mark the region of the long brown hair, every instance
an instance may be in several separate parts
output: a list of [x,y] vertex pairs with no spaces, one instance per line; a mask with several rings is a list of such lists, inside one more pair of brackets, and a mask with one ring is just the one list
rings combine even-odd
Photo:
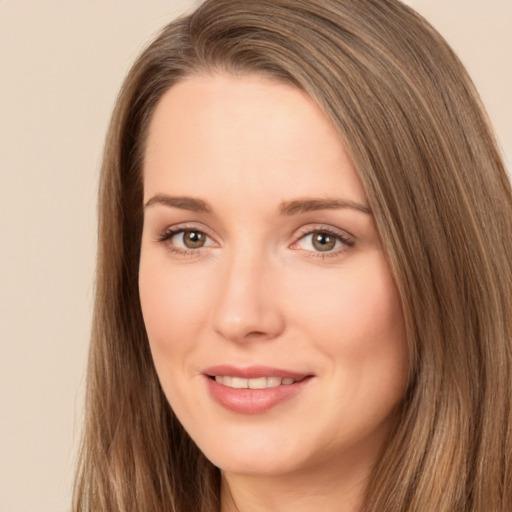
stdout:
[[165,91],[190,74],[223,71],[237,74],[258,73],[291,83],[308,93],[335,125],[362,180],[401,297],[408,338],[411,367],[410,383],[403,402],[400,421],[373,473],[364,504],[364,511],[423,512],[510,512],[512,505],[512,191],[483,107],[465,69],[438,33],[420,16],[396,0],[206,0],[195,12],[168,25],[134,64],[121,90],[108,133],[100,183],[99,240],[95,312],[88,373],[85,430],[74,500],[74,512],[166,512],[217,511],[219,507],[219,472],[201,453],[176,420],[160,388],[150,355],[139,303],[137,282],[142,216],[142,168],[145,138],[152,113]]

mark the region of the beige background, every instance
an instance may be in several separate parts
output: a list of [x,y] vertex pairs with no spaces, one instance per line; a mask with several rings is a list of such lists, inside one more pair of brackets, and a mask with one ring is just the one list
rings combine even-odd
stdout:
[[[94,262],[96,185],[104,132],[114,99],[129,64],[158,28],[196,2],[189,0],[147,0],[115,2],[111,0],[0,0],[0,285],[0,512],[65,512],[69,510],[70,490],[81,418],[87,340],[89,332]],[[470,70],[488,108],[509,166],[512,161],[512,30],[512,0],[408,0],[444,34]]]

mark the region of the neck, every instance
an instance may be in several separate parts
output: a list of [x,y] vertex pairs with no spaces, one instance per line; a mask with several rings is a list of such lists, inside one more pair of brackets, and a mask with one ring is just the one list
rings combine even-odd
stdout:
[[348,472],[317,469],[312,472],[283,475],[257,476],[222,473],[221,500],[221,512],[309,512],[313,510],[321,510],[325,512],[360,512],[364,495],[369,478],[370,468],[353,468]]

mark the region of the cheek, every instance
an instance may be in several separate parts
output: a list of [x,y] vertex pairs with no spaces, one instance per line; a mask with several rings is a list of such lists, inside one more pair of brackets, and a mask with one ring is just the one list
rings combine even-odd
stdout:
[[195,275],[191,282],[191,272],[173,271],[171,266],[165,261],[165,257],[145,257],[143,252],[139,272],[139,290],[141,305],[144,321],[155,363],[158,367],[160,358],[174,355],[190,349],[190,342],[195,339],[198,331],[204,323],[208,311],[207,296],[207,281]]
[[346,335],[342,341],[343,348],[348,354],[346,360],[353,364],[349,374],[355,387],[360,389],[361,404],[374,404],[373,414],[377,417],[383,415],[401,399],[407,386],[409,370],[408,353],[402,310],[397,290],[385,262],[379,261],[374,274],[368,273],[360,276],[360,285],[352,288],[353,300],[348,303],[344,322],[344,331]]
[[340,273],[321,280],[313,281],[314,287],[309,281],[309,292],[303,295],[302,311],[311,318],[311,323],[320,329],[321,334],[325,334],[336,331],[335,338],[340,339],[354,340],[362,338],[369,342],[376,337],[380,339],[384,338],[387,332],[396,331],[402,332],[403,321],[399,298],[392,278],[385,262],[378,257],[364,259],[357,264],[343,269]]
[[402,311],[397,290],[382,253],[378,252],[345,267],[337,274],[328,279],[317,279],[314,286],[309,286],[310,293],[301,295],[295,293],[296,308],[302,312],[302,319],[297,319],[303,329],[309,333],[309,338],[314,341],[318,349],[334,362],[332,373],[342,374],[353,383],[362,383],[372,385],[373,375],[383,383],[396,381],[395,386],[403,388],[408,372],[408,359],[406,338]]

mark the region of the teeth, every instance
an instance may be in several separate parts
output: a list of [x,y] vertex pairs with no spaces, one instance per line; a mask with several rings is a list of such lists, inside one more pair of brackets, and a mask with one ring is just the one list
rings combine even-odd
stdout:
[[243,378],[233,377],[232,380],[231,387],[239,389],[248,388],[248,379]]
[[263,377],[260,378],[248,379],[248,388],[253,389],[264,389],[268,387],[267,384],[267,378]]
[[282,385],[289,385],[297,381],[292,378],[269,377],[251,378],[251,379],[227,376],[216,376],[215,381],[226,386],[238,389],[263,389],[275,387]]
[[221,381],[221,383],[225,384],[227,386],[232,387],[232,383],[233,379],[234,378],[227,376],[223,377],[220,377]]
[[278,377],[268,377],[267,379],[266,377],[267,383],[267,387],[276,387],[280,385],[281,385],[281,383],[282,379]]

